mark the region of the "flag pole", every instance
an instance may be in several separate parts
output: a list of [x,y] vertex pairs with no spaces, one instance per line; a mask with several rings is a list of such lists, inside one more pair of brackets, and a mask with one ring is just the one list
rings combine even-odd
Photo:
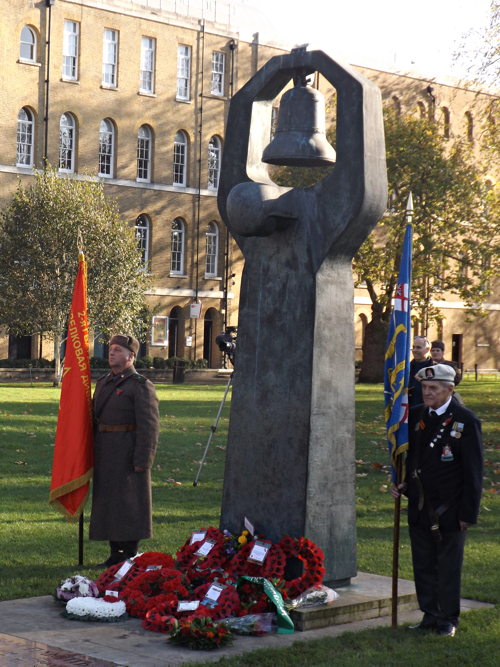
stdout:
[[[78,535],[78,564],[83,566],[83,535],[84,519],[83,510],[88,496],[93,466],[93,447],[91,389],[91,379],[88,350],[87,285],[87,269],[83,251],[79,250],[78,257],[78,270],[73,291],[67,329],[68,333],[57,425],[55,437],[51,484],[49,495],[49,504],[63,514],[68,521],[79,524]],[[78,246],[82,245],[79,237]]]
[[[401,497],[400,495],[395,499],[394,510],[393,541],[392,566],[392,600],[391,627],[396,630],[398,623],[398,582],[399,560],[400,529]],[[402,468],[402,457],[400,456],[397,461],[396,480],[396,484],[400,484]]]
[[84,524],[84,514],[83,509],[79,519],[78,543],[78,565],[83,567],[84,545],[83,547]]
[[[400,532],[401,502],[401,493],[395,498],[394,509],[393,542],[392,563],[392,587],[391,610],[391,625],[392,629],[397,629],[398,623],[398,584],[399,562]],[[410,253],[407,280],[408,278],[407,312],[406,343],[407,347],[406,351],[405,375],[409,371],[406,367],[409,360],[409,347],[411,319],[410,294],[411,282],[411,242],[410,244]],[[403,453],[398,454],[396,441],[394,474],[396,486],[402,483],[403,479]],[[411,190],[407,200],[405,213],[406,229],[412,225],[413,215],[413,200]],[[408,379],[405,383],[407,390]],[[403,256],[401,264],[403,265]],[[400,271],[401,276],[401,266]]]

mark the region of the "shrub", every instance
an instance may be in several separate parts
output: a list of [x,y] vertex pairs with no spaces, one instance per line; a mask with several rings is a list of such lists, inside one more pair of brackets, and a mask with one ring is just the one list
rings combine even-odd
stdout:
[[91,357],[89,361],[91,369],[92,368],[108,368],[108,363],[107,359],[105,359],[98,357]]
[[167,360],[161,357],[154,357],[152,362],[155,369],[162,369],[166,368],[166,366]]

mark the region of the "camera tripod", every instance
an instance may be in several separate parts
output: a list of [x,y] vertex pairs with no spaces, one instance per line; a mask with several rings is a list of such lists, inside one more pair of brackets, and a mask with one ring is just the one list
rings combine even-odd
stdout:
[[234,369],[230,375],[228,379],[226,387],[225,392],[221,401],[214,423],[212,424],[210,433],[199,467],[197,474],[193,483],[193,486],[197,487],[201,471],[205,461],[212,439],[216,431],[227,396],[232,380],[234,373]]

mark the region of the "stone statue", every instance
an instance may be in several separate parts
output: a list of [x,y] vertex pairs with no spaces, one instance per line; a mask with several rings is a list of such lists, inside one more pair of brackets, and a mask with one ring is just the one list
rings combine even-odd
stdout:
[[[238,533],[246,517],[273,541],[284,535],[309,537],[325,551],[327,574],[325,580],[340,585],[356,575],[353,284],[350,260],[386,208],[387,184],[381,99],[378,88],[353,70],[332,60],[324,52],[299,49],[270,59],[231,100],[223,155],[218,200],[220,213],[243,253],[245,261],[240,298],[237,349],[220,525]],[[283,188],[273,183],[261,158],[269,139],[272,101],[298,71],[307,74],[319,71],[337,91],[336,165],[322,181],[308,188]]]

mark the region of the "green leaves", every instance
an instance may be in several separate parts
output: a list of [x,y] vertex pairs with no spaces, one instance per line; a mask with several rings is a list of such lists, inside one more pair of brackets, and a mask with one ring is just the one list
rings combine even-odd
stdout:
[[15,334],[39,333],[63,338],[78,264],[78,249],[84,250],[88,266],[88,296],[89,318],[91,326],[105,335],[118,329],[139,332],[142,310],[144,306],[144,293],[151,279],[141,268],[141,260],[132,228],[121,218],[116,204],[105,197],[103,184],[89,177],[81,179],[63,177],[49,166],[42,171],[36,172],[33,184],[25,188],[20,184],[10,204],[0,215],[0,253],[4,260],[0,268],[0,320]]

